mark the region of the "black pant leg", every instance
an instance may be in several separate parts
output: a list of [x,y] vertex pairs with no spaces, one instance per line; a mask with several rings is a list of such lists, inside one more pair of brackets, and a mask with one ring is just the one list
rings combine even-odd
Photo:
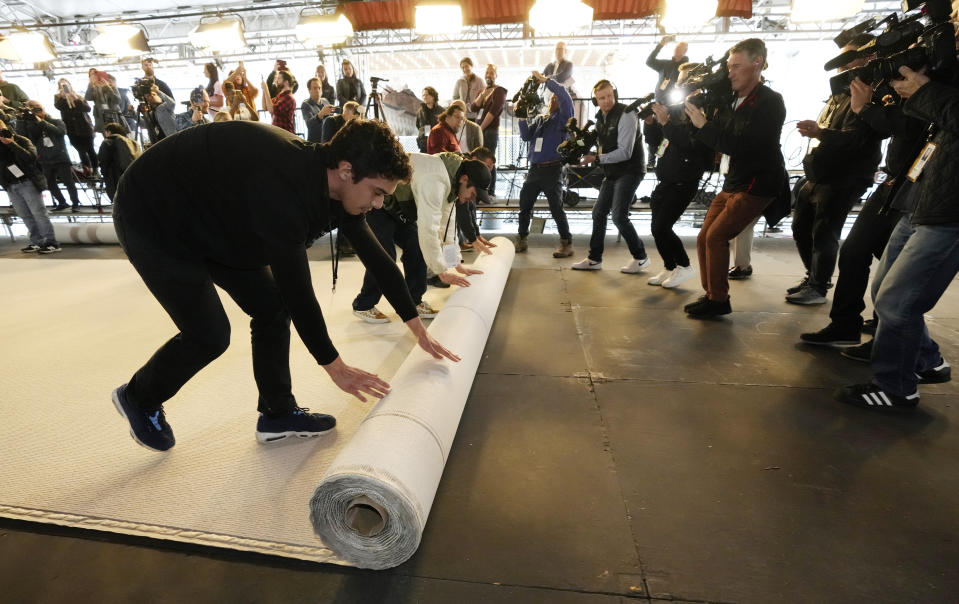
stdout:
[[665,268],[671,270],[679,266],[690,266],[690,261],[681,240],[673,231],[673,227],[690,203],[699,183],[673,183],[661,181],[654,190],[651,197],[652,223],[651,229],[657,249],[663,259]]
[[568,221],[563,205],[562,184],[562,165],[558,164],[554,166],[548,166],[542,169],[542,174],[540,180],[540,188],[546,197],[549,204],[550,211],[559,232],[561,238],[567,240],[571,239]]
[[518,235],[523,236],[528,236],[532,212],[536,200],[542,188],[540,180],[541,171],[535,166],[531,166],[528,173],[519,195],[519,204]]
[[427,267],[419,243],[417,227],[416,222],[402,223],[393,218],[395,224],[394,237],[395,244],[402,250],[401,260],[408,289],[414,304],[419,305],[427,288]]
[[57,206],[67,206],[66,201],[61,192],[57,183],[57,165],[53,164],[43,164],[41,167],[47,184],[47,188],[50,192]]
[[[380,243],[393,260],[397,259],[394,241],[395,221],[384,209],[373,209],[365,215],[370,228]],[[353,310],[369,310],[378,303],[382,296],[382,291],[371,271],[365,270],[363,283],[360,291],[353,302]]]
[[807,274],[809,273],[812,262],[812,233],[815,216],[815,209],[813,199],[812,200],[815,184],[807,180],[798,192],[795,207],[793,211],[792,230],[793,238]]
[[885,196],[881,185],[863,206],[849,234],[839,250],[838,268],[839,272],[834,293],[830,316],[832,322],[845,327],[856,328],[861,327],[862,321],[861,313],[865,308],[864,298],[868,284],[870,269],[873,258],[880,258],[893,229],[901,217],[901,213],[891,209],[885,214],[881,215],[877,212],[885,202]]
[[842,228],[853,205],[859,200],[867,185],[843,183],[839,185],[829,187],[818,200],[812,232],[813,252],[809,275],[810,285],[824,293],[835,269]]
[[56,168],[57,176],[65,185],[74,207],[78,207],[80,204],[71,165],[66,163],[62,164],[58,164]]

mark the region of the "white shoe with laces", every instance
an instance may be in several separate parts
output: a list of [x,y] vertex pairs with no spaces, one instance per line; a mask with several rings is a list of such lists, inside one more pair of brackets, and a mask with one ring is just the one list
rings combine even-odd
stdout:
[[365,310],[354,310],[353,314],[367,323],[378,324],[387,323],[391,320],[387,316],[374,306],[372,308]]
[[663,269],[660,273],[650,278],[647,282],[649,285],[658,286],[663,284],[672,274],[674,270],[667,269]]
[[620,272],[627,274],[637,274],[644,271],[652,263],[648,256],[641,260],[637,259],[633,259],[629,264],[620,268]]
[[574,270],[602,270],[602,261],[594,261],[587,257],[581,261],[574,264],[570,267]]
[[669,278],[662,283],[662,287],[667,288],[674,288],[697,275],[697,271],[690,266],[685,267],[679,266],[672,273]]

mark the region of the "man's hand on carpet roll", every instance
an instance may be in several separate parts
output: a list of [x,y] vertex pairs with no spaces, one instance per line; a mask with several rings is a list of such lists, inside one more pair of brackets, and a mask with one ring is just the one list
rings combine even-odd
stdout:
[[422,321],[419,317],[415,317],[406,322],[407,325],[416,337],[419,346],[436,359],[446,358],[457,363],[461,358],[447,349],[431,336],[426,329]]
[[467,267],[460,263],[455,266],[455,270],[460,273],[467,276],[478,274],[483,274],[483,271],[478,269],[472,269]]
[[338,356],[333,362],[323,366],[336,385],[342,390],[365,402],[367,400],[362,394],[370,395],[375,398],[382,398],[390,393],[390,385],[376,375],[354,367],[349,366]]

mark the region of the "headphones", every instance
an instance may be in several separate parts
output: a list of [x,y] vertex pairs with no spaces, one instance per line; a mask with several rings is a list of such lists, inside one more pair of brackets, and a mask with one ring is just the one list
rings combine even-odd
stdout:
[[614,97],[614,102],[619,102],[618,91],[614,84],[610,80],[606,79],[602,79],[596,83],[592,89],[592,96],[591,101],[593,106],[598,106],[595,96],[595,90],[606,87],[610,87],[613,89]]

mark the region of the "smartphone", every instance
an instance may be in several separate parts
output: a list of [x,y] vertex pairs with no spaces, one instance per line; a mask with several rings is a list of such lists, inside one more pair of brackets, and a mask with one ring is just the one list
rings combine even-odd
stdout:
[[0,131],[0,138],[13,138],[13,134],[11,130],[7,129],[3,129],[1,130]]
[[65,82],[61,84],[61,88],[64,93],[69,93],[69,85]]

